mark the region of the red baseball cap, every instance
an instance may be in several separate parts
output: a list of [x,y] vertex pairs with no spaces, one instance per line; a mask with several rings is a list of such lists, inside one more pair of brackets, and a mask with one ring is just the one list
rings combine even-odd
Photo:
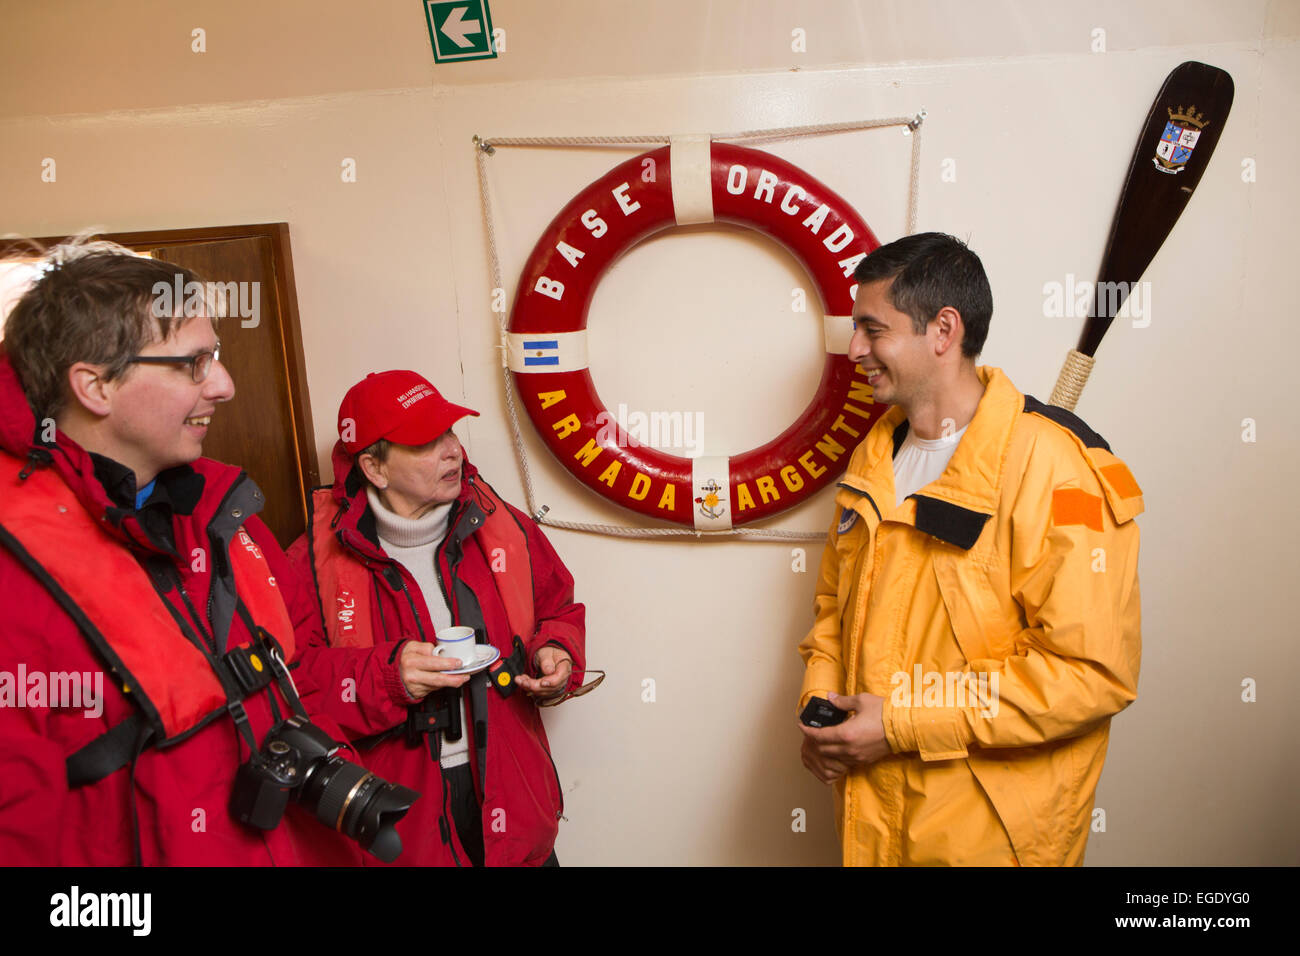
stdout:
[[417,446],[433,441],[466,415],[479,416],[478,412],[449,402],[420,374],[407,370],[391,370],[368,375],[349,390],[340,405],[338,423],[340,437],[348,453],[354,455],[382,438],[402,445]]

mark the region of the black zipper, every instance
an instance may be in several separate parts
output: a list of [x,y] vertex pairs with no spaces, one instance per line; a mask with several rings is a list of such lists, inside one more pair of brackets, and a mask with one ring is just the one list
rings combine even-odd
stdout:
[[[188,617],[170,601],[150,573],[151,581],[159,598],[164,604],[184,636],[198,649],[205,654],[212,666],[216,667],[218,654],[215,648],[215,637],[209,634],[205,629],[185,589],[179,574],[171,562],[157,565],[172,586],[176,589],[181,596],[185,611],[188,611]],[[197,634],[191,631],[186,622],[195,626]]]
[[442,746],[441,741],[436,741],[437,754],[431,753],[434,765],[439,773],[443,798],[439,826],[440,833],[452,856],[454,863],[458,868],[464,866],[455,850],[455,843],[458,835],[452,835],[455,833],[454,818],[449,812],[450,788],[450,782],[440,763],[440,758]]
[[389,564],[385,569],[383,573],[390,586],[394,586],[405,596],[416,623],[421,642],[427,641],[418,610],[416,608],[412,597],[402,578],[400,570],[394,565]]
[[[215,635],[210,633],[204,626],[183,583],[183,579],[173,566],[168,564],[167,568],[175,576],[174,583],[189,614],[191,620],[197,628],[198,632],[214,657],[220,656],[216,643]],[[211,595],[209,591],[209,621],[211,613]]]
[[[458,502],[454,502],[448,517],[447,531],[435,554],[434,570],[445,605],[451,613],[454,622],[456,618],[456,608],[452,596],[448,594],[446,586],[441,569],[441,563],[448,543],[454,534],[458,509]],[[448,570],[452,570],[448,561]]]
[[557,819],[563,818],[564,804],[564,798],[562,786],[557,768],[547,742],[543,742],[543,748],[550,762],[557,785],[557,791],[559,795],[560,807],[557,817]]

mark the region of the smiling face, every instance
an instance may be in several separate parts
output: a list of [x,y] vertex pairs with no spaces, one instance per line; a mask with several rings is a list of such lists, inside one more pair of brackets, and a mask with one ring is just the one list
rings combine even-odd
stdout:
[[862,284],[857,291],[853,315],[855,329],[849,347],[848,357],[865,371],[876,401],[910,408],[925,395],[937,366],[934,344],[931,339],[936,330],[936,323],[931,322],[924,333],[916,333],[912,317],[893,307],[888,295],[893,280],[879,280]]
[[433,441],[421,446],[392,444],[383,462],[370,455],[363,455],[361,463],[366,476],[376,488],[385,506],[402,517],[417,518],[438,506],[456,500],[460,493],[463,458],[463,450],[455,434],[449,429]]
[[[234,383],[221,362],[215,361],[203,382],[195,384],[189,364],[137,364],[106,386],[108,411],[96,431],[98,447],[89,449],[119,462],[135,471],[138,487],[148,483],[162,470],[195,461],[202,453],[202,444],[217,405],[234,397]],[[169,338],[142,348],[140,356],[189,356],[216,349],[217,338],[210,319],[200,315],[184,321]]]

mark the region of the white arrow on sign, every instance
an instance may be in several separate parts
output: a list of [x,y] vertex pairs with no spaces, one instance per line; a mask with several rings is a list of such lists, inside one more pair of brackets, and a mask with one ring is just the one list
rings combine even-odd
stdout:
[[481,24],[479,20],[464,21],[463,16],[469,7],[458,7],[453,9],[440,28],[440,32],[442,32],[460,48],[465,48],[473,45],[466,39],[467,35],[481,32]]

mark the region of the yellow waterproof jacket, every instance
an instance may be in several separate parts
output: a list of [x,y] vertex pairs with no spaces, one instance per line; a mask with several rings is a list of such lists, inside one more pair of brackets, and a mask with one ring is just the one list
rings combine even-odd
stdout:
[[1136,698],[1140,656],[1137,516],[1144,509],[1140,489],[1125,464],[1075,415],[1022,396],[998,368],[979,367],[985,393],[944,474],[897,506],[892,458],[907,432],[901,408],[890,409],[854,453],[841,484],[817,585],[814,626],[799,647],[806,666],[800,708],[814,695],[870,693],[884,697],[883,720],[892,755],[857,768],[835,784],[836,814],[845,865],[1076,865],[1082,862],[1111,717]]

